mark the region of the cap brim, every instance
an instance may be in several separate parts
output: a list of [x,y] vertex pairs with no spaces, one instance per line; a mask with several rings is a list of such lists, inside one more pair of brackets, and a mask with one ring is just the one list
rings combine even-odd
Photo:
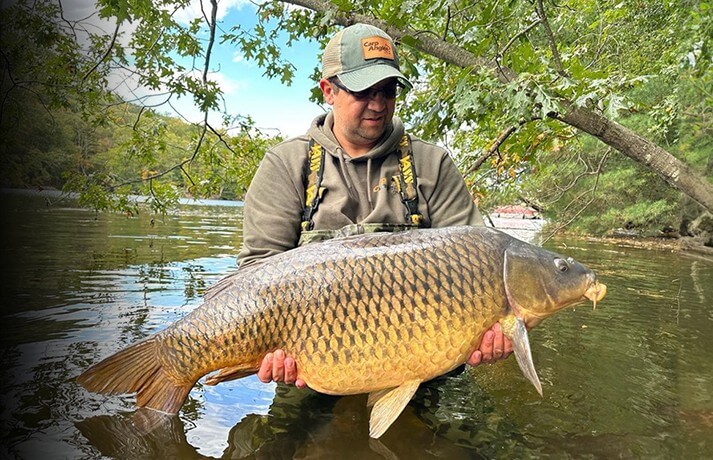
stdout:
[[338,75],[339,79],[346,88],[356,92],[364,90],[388,78],[397,78],[403,84],[409,88],[413,88],[411,82],[397,69],[390,65],[384,64],[373,64],[362,68],[347,72],[342,73]]

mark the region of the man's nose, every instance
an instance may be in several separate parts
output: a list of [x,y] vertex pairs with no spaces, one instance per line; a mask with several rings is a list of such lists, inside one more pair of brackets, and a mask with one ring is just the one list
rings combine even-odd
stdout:
[[378,111],[383,110],[386,105],[386,98],[382,90],[376,90],[378,91],[373,91],[370,95],[368,107],[373,110]]

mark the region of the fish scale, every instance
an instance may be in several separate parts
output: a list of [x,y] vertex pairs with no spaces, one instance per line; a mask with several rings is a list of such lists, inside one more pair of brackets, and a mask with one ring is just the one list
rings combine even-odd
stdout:
[[280,348],[295,359],[300,378],[317,391],[336,395],[368,393],[372,408],[370,435],[378,438],[396,418],[421,382],[446,373],[463,363],[475,349],[485,331],[499,320],[513,343],[517,359],[527,378],[541,391],[532,360],[526,330],[551,313],[588,298],[595,302],[603,297],[606,290],[590,270],[580,264],[515,239],[493,229],[470,227],[454,227],[346,237],[295,249],[242,269],[222,280],[206,294],[204,304],[164,330],[109,357],[85,371],[77,380],[88,389],[106,393],[137,392],[137,404],[175,414],[198,379],[212,372],[204,381],[210,385],[256,373],[264,354]]

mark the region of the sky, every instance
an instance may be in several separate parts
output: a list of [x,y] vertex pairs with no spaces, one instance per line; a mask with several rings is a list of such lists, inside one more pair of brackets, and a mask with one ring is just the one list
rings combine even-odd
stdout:
[[[317,83],[311,80],[310,76],[315,66],[319,65],[320,50],[316,43],[307,41],[289,47],[283,47],[283,56],[297,68],[291,87],[276,79],[271,79],[263,75],[264,70],[255,63],[244,58],[238,48],[229,44],[220,44],[217,39],[212,60],[216,61],[213,68],[219,72],[211,75],[221,86],[224,92],[225,103],[230,114],[250,115],[256,121],[256,126],[270,134],[277,134],[276,130],[289,137],[304,134],[316,116],[324,112],[323,108],[309,100],[310,91]],[[223,4],[232,3],[220,20],[222,29],[226,31],[237,24],[249,28],[256,23],[256,7],[252,3],[242,0],[222,0]]]
[[[257,127],[269,135],[281,134],[287,138],[305,133],[315,117],[324,112],[325,108],[309,100],[310,90],[318,84],[309,78],[314,68],[320,64],[320,50],[318,44],[306,40],[289,47],[282,47],[283,56],[297,68],[291,87],[276,79],[271,79],[263,75],[264,70],[255,63],[244,58],[239,48],[228,43],[222,44],[216,39],[211,60],[211,71],[209,78],[217,83],[223,91],[224,103],[230,115],[252,116]],[[247,0],[219,0],[218,20],[221,30],[227,32],[236,25],[251,28],[256,22],[256,6]],[[93,0],[71,0],[63,3],[65,17],[79,19],[89,17],[93,33],[113,30],[113,23],[98,18]],[[200,122],[203,117],[190,98],[172,99],[172,107],[165,105],[155,110],[170,115],[179,115],[191,122]],[[152,95],[148,89],[139,87],[134,78],[116,73],[111,81],[117,93],[127,99]],[[186,24],[193,18],[202,16],[199,0],[192,0],[189,8],[177,13],[175,19]],[[210,114],[209,120],[213,126],[222,126],[221,113]],[[126,33],[118,41],[125,44],[132,24],[123,24],[121,30]],[[157,96],[152,99],[144,99],[146,104],[156,103],[166,98]],[[192,63],[187,61],[182,64],[190,68]],[[197,67],[202,68],[203,63],[199,63]]]

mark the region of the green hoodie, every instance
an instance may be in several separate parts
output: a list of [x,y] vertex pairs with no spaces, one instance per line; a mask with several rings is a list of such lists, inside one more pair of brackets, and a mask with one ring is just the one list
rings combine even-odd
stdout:
[[[392,178],[400,173],[398,147],[404,132],[403,122],[396,117],[379,142],[368,154],[355,158],[348,157],[332,133],[333,119],[331,112],[315,119],[307,134],[284,141],[266,152],[246,195],[243,220],[243,246],[238,258],[241,268],[259,260],[297,247],[300,239],[300,227],[305,198],[304,174],[310,136],[326,151],[323,178],[321,184],[325,191],[313,219],[314,230],[336,230],[355,224],[406,224],[406,210]],[[462,176],[445,149],[411,136],[413,153],[418,187],[419,211],[424,217],[423,226],[438,227],[457,225],[483,225],[483,220],[464,183]]]

